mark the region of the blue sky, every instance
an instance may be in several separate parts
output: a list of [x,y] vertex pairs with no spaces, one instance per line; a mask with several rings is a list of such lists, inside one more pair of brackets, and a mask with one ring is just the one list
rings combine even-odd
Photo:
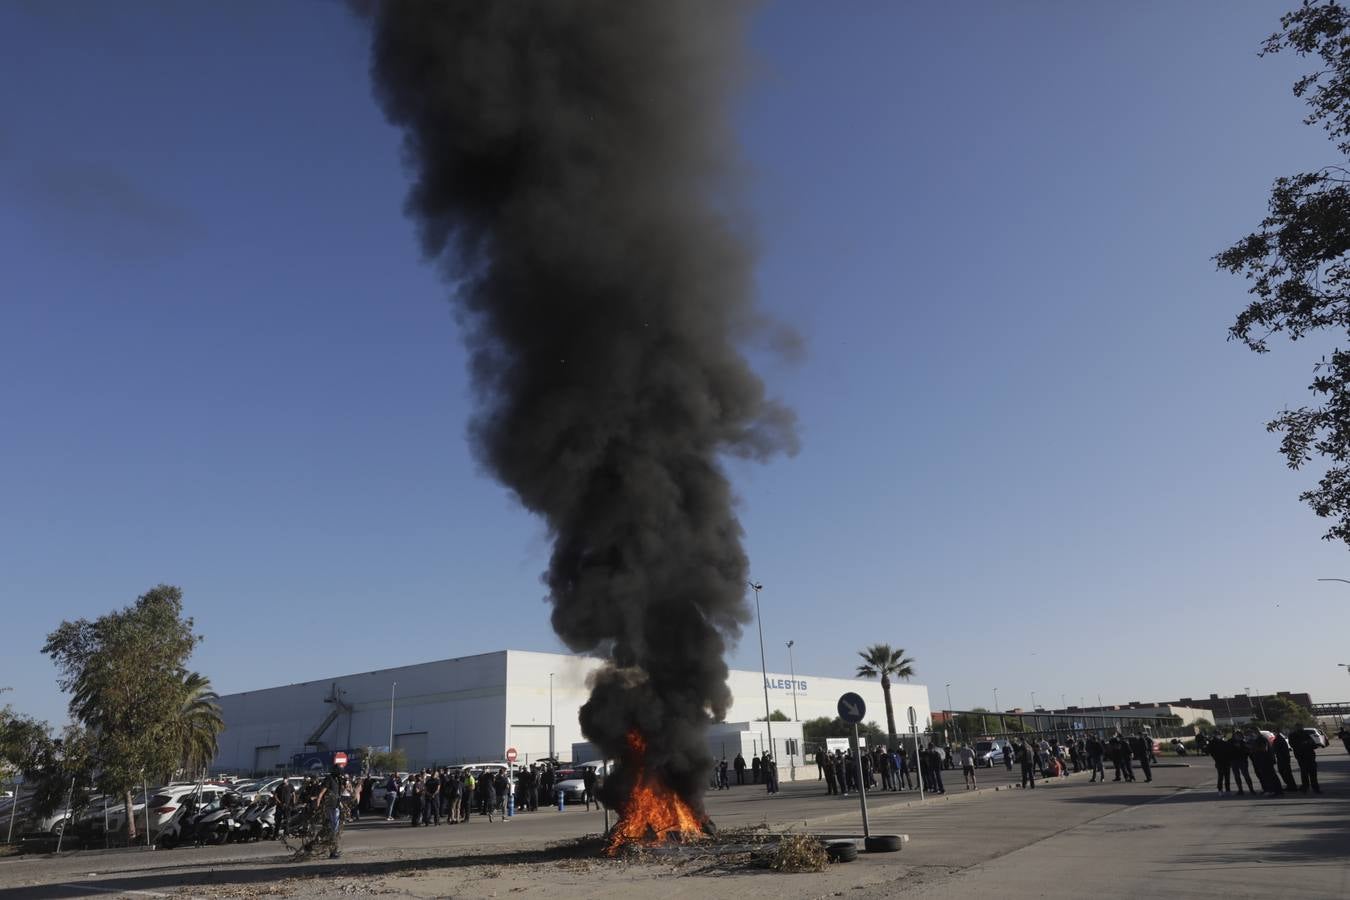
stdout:
[[[736,113],[762,252],[757,274],[762,306],[807,335],[804,360],[755,359],[774,391],[801,414],[803,452],[765,467],[729,462],[763,603],[770,670],[786,671],[790,637],[798,673],[850,675],[854,650],[876,640],[905,646],[938,707],[947,681],[956,706],[1042,703],[1144,700],[1258,688],[1345,699],[1350,587],[1313,580],[1350,574],[1345,548],[1319,541],[1324,524],[1295,499],[1316,474],[1287,472],[1262,424],[1284,405],[1305,403],[1310,364],[1332,342],[1319,339],[1259,357],[1224,339],[1245,285],[1214,270],[1210,257],[1257,222],[1273,177],[1331,161],[1334,148],[1310,127],[1288,86],[1303,68],[1296,58],[1256,59],[1255,50],[1285,7],[1278,3],[774,4],[761,6],[752,28],[755,76]],[[223,692],[501,648],[556,650],[540,583],[548,537],[472,460],[463,436],[471,405],[452,308],[400,211],[406,185],[396,139],[371,100],[363,31],[337,4],[135,3],[75,6],[16,2],[0,5],[0,387],[0,683],[15,706],[59,722],[65,707],[40,644],[61,619],[102,614],[162,581],[181,585],[205,642],[193,662]],[[759,666],[753,633],[732,655],[734,666]]]

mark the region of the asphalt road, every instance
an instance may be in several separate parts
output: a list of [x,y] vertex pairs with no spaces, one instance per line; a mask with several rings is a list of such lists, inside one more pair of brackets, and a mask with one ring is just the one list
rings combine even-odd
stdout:
[[[287,879],[294,896],[325,896],[373,889],[410,896],[528,894],[546,896],[737,896],[752,888],[786,897],[827,895],[846,889],[850,896],[976,896],[988,891],[1003,897],[1081,896],[1085,889],[1100,897],[1132,897],[1166,892],[1185,897],[1350,897],[1350,759],[1337,747],[1319,754],[1325,794],[1281,799],[1220,797],[1212,790],[1212,767],[1203,759],[1192,768],[1156,768],[1154,782],[1089,784],[1083,774],[1041,785],[1033,792],[1010,788],[1006,771],[981,772],[984,789],[970,793],[949,777],[947,796],[919,803],[915,794],[872,795],[869,806],[873,832],[911,835],[903,853],[867,856],[819,875],[725,874],[717,878],[663,878],[636,866],[587,865],[561,872],[557,861],[541,862],[540,850],[554,840],[600,833],[604,820],[599,812],[542,810],[493,825],[476,818],[464,825],[421,828],[370,819],[349,827],[342,861],[291,862],[276,843],[163,851],[91,851],[0,860],[0,899],[191,895],[253,896],[265,886]],[[825,796],[823,785],[813,780],[786,785],[774,798],[752,785],[708,795],[708,813],[723,829],[761,823],[831,836],[860,836],[858,799]]]

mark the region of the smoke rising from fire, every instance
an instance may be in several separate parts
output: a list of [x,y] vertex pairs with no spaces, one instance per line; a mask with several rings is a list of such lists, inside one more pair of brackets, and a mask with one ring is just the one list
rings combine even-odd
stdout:
[[[737,346],[765,324],[752,305],[752,246],[737,208],[738,159],[727,108],[741,76],[746,8],[722,1],[473,2],[389,2],[372,4],[374,91],[388,118],[403,130],[405,158],[414,180],[405,208],[418,225],[423,252],[443,265],[464,327],[479,408],[469,430],[478,458],[549,528],[554,547],[546,574],[554,629],[573,651],[605,654],[613,663],[598,673],[580,717],[583,732],[614,758],[624,759],[630,730],[647,738],[646,769],[696,805],[711,764],[704,739],[706,724],[724,715],[730,701],[724,652],[750,618],[744,592],[749,569],[720,454],[759,458],[796,447],[794,417],[769,398]],[[622,771],[606,785],[615,799],[625,790]]]

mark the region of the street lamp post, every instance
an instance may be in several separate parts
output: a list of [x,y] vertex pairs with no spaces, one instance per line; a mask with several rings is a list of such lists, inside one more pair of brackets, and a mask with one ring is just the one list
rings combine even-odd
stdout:
[[946,695],[948,704],[946,712],[948,739],[950,742],[950,736],[953,731],[952,712],[952,704],[950,692],[951,683],[945,683]]
[[391,686],[390,720],[389,727],[389,732],[388,751],[392,754],[394,747],[393,741],[394,739],[394,719],[395,697],[397,683],[395,680]]
[[554,714],[553,683],[554,673],[550,672],[549,675],[549,755],[554,764],[556,764],[555,744],[554,735]]
[[790,668],[790,674],[792,687],[793,705],[793,722],[798,721],[797,692],[795,677],[795,668],[792,651],[795,641],[790,639],[786,643],[789,654]]
[[996,714],[998,715],[1000,724],[1000,733],[1006,732],[1006,726],[1000,710],[998,698],[998,688],[994,688],[993,692]]
[[754,581],[749,581],[748,585],[755,593],[756,617],[761,655],[761,665],[763,681],[767,731],[770,755],[776,768],[777,762],[772,733],[772,722],[769,704],[767,669],[765,656],[759,598],[763,585]]

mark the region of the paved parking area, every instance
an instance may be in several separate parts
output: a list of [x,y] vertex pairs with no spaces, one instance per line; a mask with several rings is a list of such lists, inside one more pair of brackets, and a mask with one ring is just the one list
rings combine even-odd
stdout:
[[[920,803],[914,794],[873,795],[869,806],[874,833],[907,833],[912,839],[901,854],[868,855],[820,874],[799,875],[694,868],[661,862],[631,863],[549,853],[548,846],[561,839],[600,834],[604,820],[599,812],[542,810],[493,825],[476,818],[464,825],[416,828],[377,819],[354,824],[346,835],[344,859],[291,862],[276,843],[167,851],[102,851],[0,860],[0,900],[105,896],[326,896],[380,893],[404,896],[731,897],[767,890],[779,897],[854,896],[1079,896],[1086,890],[1103,897],[1130,897],[1166,892],[1188,897],[1350,897],[1350,759],[1338,748],[1322,753],[1323,796],[1281,799],[1218,797],[1211,788],[1212,768],[1204,759],[1191,768],[1157,768],[1154,782],[1089,784],[1083,774],[1041,785],[1033,792],[1007,787],[1007,778],[989,778],[982,790],[969,793],[950,781],[948,795]],[[773,798],[754,785],[708,795],[708,811],[723,829],[763,823],[830,836],[861,835],[857,798],[828,797],[815,780],[788,784]]]

